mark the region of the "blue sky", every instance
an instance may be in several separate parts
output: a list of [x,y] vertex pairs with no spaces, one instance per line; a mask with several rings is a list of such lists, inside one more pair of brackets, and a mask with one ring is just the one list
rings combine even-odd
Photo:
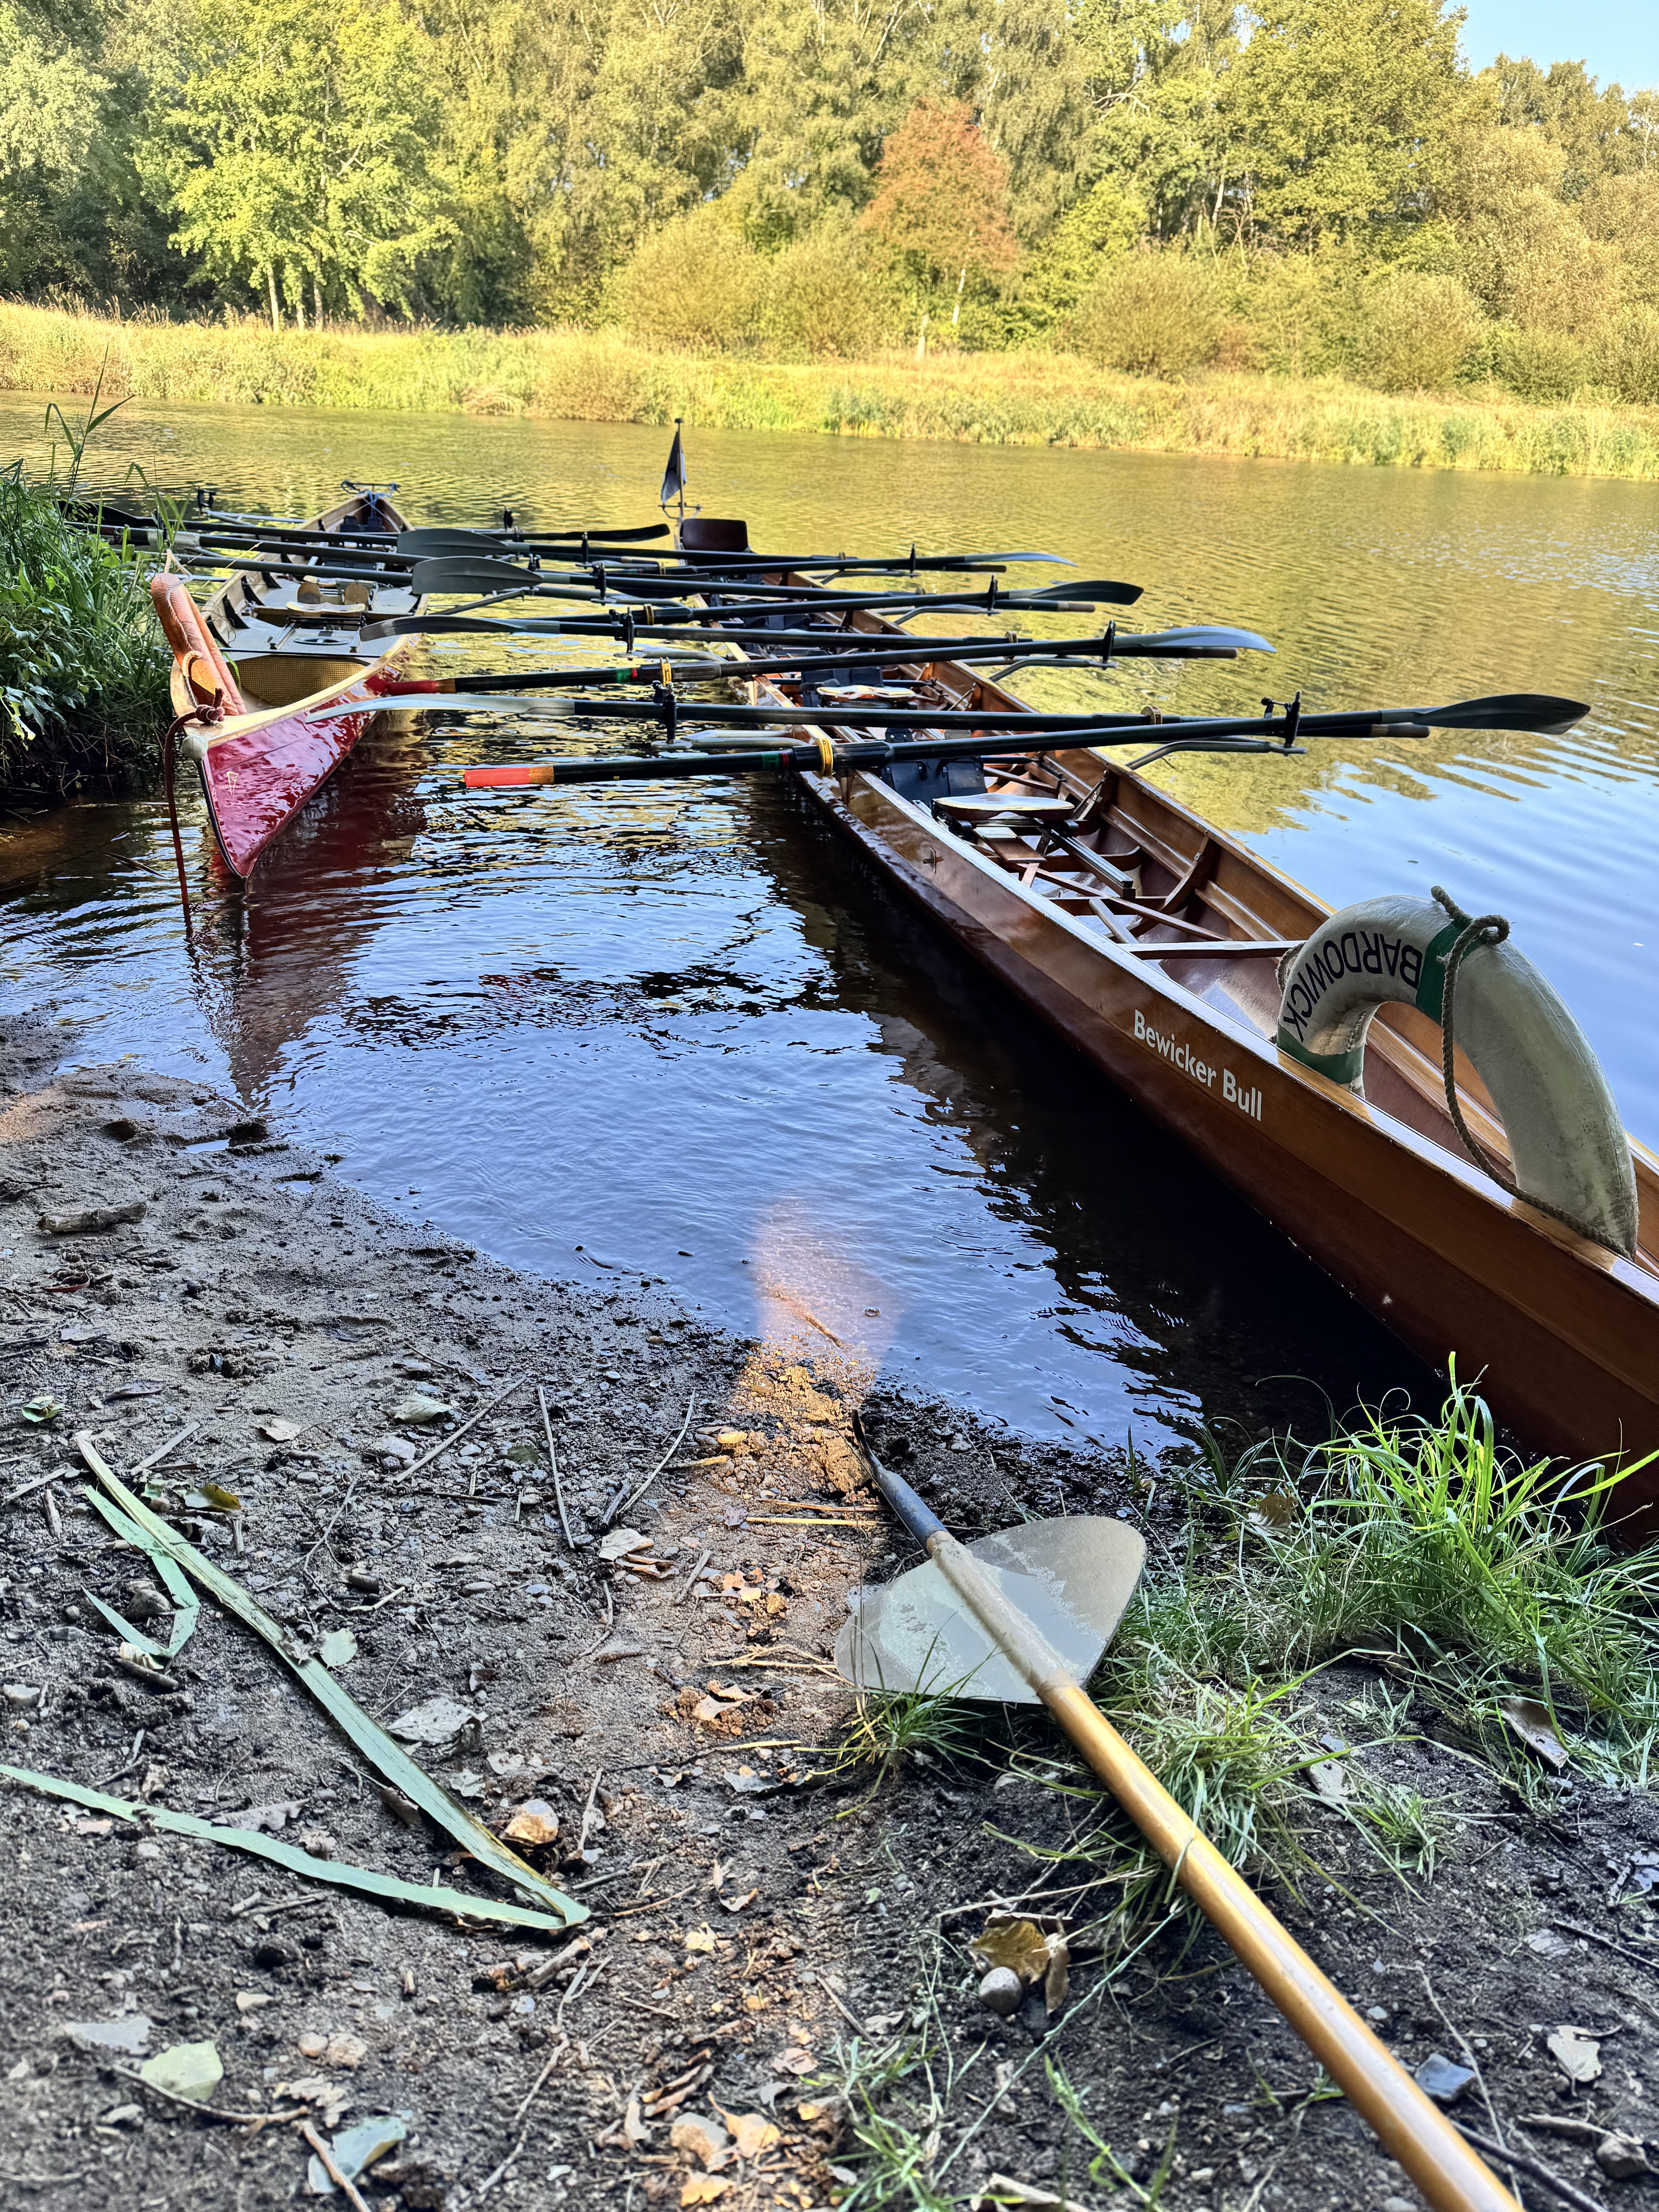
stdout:
[[1659,86],[1659,9],[1651,0],[1577,0],[1569,8],[1558,0],[1463,0],[1468,10],[1462,46],[1472,67],[1485,67],[1500,51],[1529,57],[1542,66],[1559,58],[1582,60],[1600,81],[1618,81],[1626,91]]

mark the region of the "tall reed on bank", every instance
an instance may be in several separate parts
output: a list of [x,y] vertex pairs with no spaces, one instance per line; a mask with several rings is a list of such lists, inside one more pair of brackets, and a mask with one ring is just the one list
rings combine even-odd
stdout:
[[1039,350],[933,355],[919,364],[905,351],[872,352],[858,359],[788,359],[653,349],[612,330],[289,330],[276,333],[252,320],[229,325],[106,320],[79,312],[0,303],[0,389],[90,393],[101,372],[106,392],[164,404],[234,402],[392,410],[444,410],[661,425],[683,414],[707,428],[1302,459],[1359,465],[1472,469],[1638,479],[1659,479],[1659,409],[1581,402],[1531,404],[1487,385],[1454,397],[1379,392],[1328,375],[1312,379],[1212,368],[1188,380],[1104,368],[1077,355]]
[[61,794],[90,780],[123,780],[151,773],[157,763],[159,738],[170,715],[167,654],[141,571],[123,551],[67,520],[55,485],[30,483],[15,465],[0,474],[0,789],[31,788]]

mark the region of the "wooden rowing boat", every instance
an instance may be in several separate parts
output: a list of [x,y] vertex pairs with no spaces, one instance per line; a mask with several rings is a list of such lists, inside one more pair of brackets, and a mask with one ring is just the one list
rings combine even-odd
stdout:
[[[270,551],[270,567],[246,567],[198,608],[180,574],[169,569],[152,579],[151,592],[174,657],[172,686],[179,750],[196,763],[219,853],[235,876],[247,878],[259,856],[283,831],[385,709],[374,701],[396,685],[396,666],[416,640],[404,635],[380,654],[362,646],[359,631],[366,622],[420,613],[424,605],[403,574],[375,567],[376,553],[392,550],[407,523],[383,489],[349,487],[353,495],[305,527],[334,539],[339,550],[326,560],[312,542]],[[362,562],[361,579],[306,571]],[[362,714],[317,713],[362,698]]]
[[[806,796],[893,883],[1427,1361],[1480,1382],[1497,1413],[1529,1446],[1575,1461],[1644,1455],[1659,1444],[1659,1161],[1632,1140],[1638,1217],[1633,1255],[1624,1257],[1503,1189],[1474,1164],[1457,1138],[1443,1092],[1440,1026],[1413,1006],[1384,1005],[1370,1025],[1357,1090],[1331,1079],[1278,1046],[1281,961],[1328,919],[1331,910],[1282,873],[1100,750],[1082,746],[1016,752],[1000,738],[982,761],[910,762],[843,774],[797,771]],[[905,659],[900,647],[883,674],[884,696],[943,708],[1030,711],[1013,692],[961,665]],[[1454,1057],[1458,1101],[1474,1136],[1504,1168],[1510,1150],[1488,1090],[1460,1049]],[[1620,1507],[1650,1522],[1659,1516],[1659,1464],[1633,1468],[1620,1491]],[[743,525],[684,524],[687,553],[738,550]],[[903,636],[878,614],[857,611],[835,621],[834,633]],[[750,680],[757,701],[801,704],[799,685],[771,676]],[[817,705],[836,702],[820,681]]]

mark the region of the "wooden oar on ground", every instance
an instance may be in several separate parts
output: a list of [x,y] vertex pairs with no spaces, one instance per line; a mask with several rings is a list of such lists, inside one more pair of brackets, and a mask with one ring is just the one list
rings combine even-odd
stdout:
[[916,1492],[878,1462],[860,1439],[870,1471],[891,1509],[927,1554],[927,1563],[885,1584],[868,1589],[836,1645],[836,1665],[860,1688],[878,1692],[921,1691],[993,1702],[1042,1703],[1310,2051],[1437,2212],[1518,2212],[1516,2200],[1091,1701],[1084,1687],[1112,1638],[1143,1570],[1145,1545],[1121,1521],[1092,1516],[1030,1522],[966,1547],[951,1535]]

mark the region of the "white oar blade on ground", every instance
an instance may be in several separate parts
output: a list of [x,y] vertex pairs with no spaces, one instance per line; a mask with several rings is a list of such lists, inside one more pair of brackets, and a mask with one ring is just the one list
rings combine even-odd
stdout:
[[[965,1547],[1006,1600],[1038,1629],[1079,1684],[1086,1682],[1115,1632],[1143,1569],[1146,1546],[1138,1533],[1115,1518],[1079,1517],[1018,1525]],[[836,1665],[848,1680],[866,1691],[925,1691],[990,1702],[1036,1704],[1037,1695],[950,1586],[938,1566],[931,1560],[889,1583],[864,1589],[858,1609],[841,1631],[835,1650]]]

